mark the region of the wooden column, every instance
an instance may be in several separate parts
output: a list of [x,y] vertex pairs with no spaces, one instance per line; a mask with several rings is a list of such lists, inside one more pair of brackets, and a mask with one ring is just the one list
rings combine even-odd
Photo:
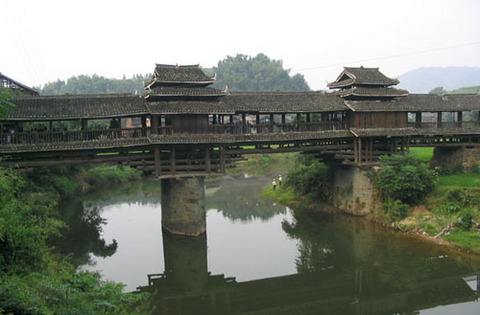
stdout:
[[211,172],[211,161],[210,152],[210,148],[207,146],[205,150],[205,170],[209,175]]
[[442,112],[437,112],[437,128],[441,128],[442,120]]
[[170,152],[170,171],[171,175],[175,176],[176,172],[176,148],[173,146],[172,145]]
[[311,115],[312,114],[308,113],[306,115],[306,122],[309,123],[311,122]]
[[353,140],[354,152],[354,163],[358,163],[358,143],[357,139],[355,139]]
[[161,153],[160,146],[156,145],[154,148],[154,154],[155,170],[155,174],[158,178],[159,177],[161,176]]
[[53,130],[53,121],[49,121],[49,131],[52,132]]
[[146,116],[141,116],[141,124],[142,128],[146,128],[147,127],[146,120],[147,122],[146,117]]
[[463,113],[462,111],[458,111],[457,114],[457,118],[458,124],[457,122],[458,127],[462,127],[463,117]]
[[362,148],[362,139],[360,138],[358,138],[358,154],[359,158],[358,161],[358,165],[361,165],[362,163],[363,156],[361,155],[363,155]]
[[219,148],[220,158],[220,170],[223,174],[225,171],[225,159],[224,150],[224,146],[220,146]]
[[296,117],[297,123],[301,123],[301,114],[299,113],[298,112]]
[[242,114],[242,133],[245,133],[247,130],[247,124],[246,117],[246,113],[242,113],[241,116]]
[[286,123],[286,115],[287,114],[283,113],[281,115],[281,122],[284,126]]
[[422,113],[420,112],[416,112],[415,115],[415,124],[416,128],[421,128],[422,120]]
[[234,115],[230,115],[229,118],[229,123],[232,124],[233,124],[234,121],[233,116]]
[[270,124],[274,124],[274,114],[270,114]]
[[213,115],[212,116],[212,124],[217,124],[217,115],[215,114]]
[[260,115],[258,114],[256,114],[256,124],[260,124]]
[[81,119],[81,130],[87,130],[88,127],[88,123],[87,119]]
[[160,121],[160,116],[158,115],[153,114],[151,117],[151,128],[154,134],[158,134],[159,133]]

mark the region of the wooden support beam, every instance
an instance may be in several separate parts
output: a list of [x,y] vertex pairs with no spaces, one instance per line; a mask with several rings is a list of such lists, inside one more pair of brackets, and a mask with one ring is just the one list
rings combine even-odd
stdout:
[[437,112],[437,128],[441,128],[442,122],[442,112]]
[[161,172],[161,153],[160,146],[156,145],[154,148],[154,155],[155,171],[155,175],[158,177],[162,175]]
[[457,114],[458,127],[461,127],[462,126],[463,118],[463,113],[462,111],[458,111]]
[[422,113],[420,112],[416,112],[415,115],[415,126],[418,128],[420,128],[422,123]]
[[81,126],[81,130],[87,130],[88,126],[88,121],[86,119],[82,119],[80,120]]
[[274,114],[270,114],[270,124],[274,124]]
[[282,124],[286,124],[286,115],[287,114],[283,113],[281,115],[281,122]]
[[209,175],[211,172],[211,163],[210,148],[208,147],[206,147],[205,152],[205,170]]
[[362,163],[363,158],[362,145],[362,139],[360,138],[358,138],[358,157],[359,155],[358,161],[358,165],[361,165]]
[[233,124],[234,121],[233,116],[234,115],[230,115],[229,118],[229,123],[232,124]]
[[176,150],[174,146],[172,146],[170,152],[170,171],[171,175],[175,176],[176,170]]
[[258,114],[256,114],[256,124],[260,124],[260,115]]
[[297,123],[301,123],[301,114],[299,113],[297,113],[296,117],[296,121]]
[[306,122],[309,123],[311,122],[311,114],[310,113],[306,113]]
[[225,149],[224,146],[220,146],[219,148],[220,154],[220,170],[223,174],[225,171],[225,152],[224,154]]

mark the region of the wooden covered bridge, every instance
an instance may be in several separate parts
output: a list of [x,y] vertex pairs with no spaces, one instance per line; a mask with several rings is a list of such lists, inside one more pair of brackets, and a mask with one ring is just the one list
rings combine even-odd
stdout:
[[328,85],[334,92],[232,92],[211,87],[215,79],[207,76],[198,65],[188,66],[165,65],[157,64],[152,80],[145,85],[145,93],[141,96],[122,94],[102,95],[23,96],[12,99],[15,106],[1,121],[0,152],[2,165],[23,168],[56,165],[92,163],[125,163],[153,173],[162,178],[222,173],[246,154],[302,151],[330,157],[345,164],[358,165],[373,165],[380,155],[406,149],[411,146],[474,146],[480,144],[480,95],[437,95],[412,94],[394,87],[399,82],[384,75],[376,68],[345,68],[335,81]]

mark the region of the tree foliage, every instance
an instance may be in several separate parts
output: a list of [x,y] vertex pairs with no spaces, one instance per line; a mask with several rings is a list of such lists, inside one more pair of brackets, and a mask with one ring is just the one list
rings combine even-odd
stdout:
[[95,74],[93,75],[84,75],[74,76],[66,80],[59,80],[45,84],[42,88],[37,88],[41,93],[43,95],[77,94],[95,94],[118,93],[142,94],[144,87],[144,81],[149,80],[152,76],[148,74],[143,75],[139,74],[135,75],[130,78],[114,79],[107,78]]
[[439,96],[446,94],[447,92],[443,87],[439,86],[440,87],[436,87],[429,91],[429,94],[436,95],[441,95]]
[[228,56],[224,59],[218,62],[217,66],[213,68],[217,76],[217,81],[215,85],[220,88],[224,88],[227,84],[231,91],[308,91],[309,87],[304,78],[301,74],[290,75],[290,70],[284,68],[281,60],[271,59],[267,56],[261,53],[254,57],[238,54],[235,56]]
[[305,155],[300,155],[297,159],[297,167],[293,169],[287,174],[286,185],[292,187],[296,193],[304,195],[312,194],[321,199],[326,200],[328,195],[327,191],[327,182],[330,173],[328,166],[317,159],[313,157]]
[[421,201],[427,194],[433,190],[436,180],[436,173],[428,167],[428,165],[419,161],[414,158],[407,155],[394,155],[390,156],[385,156],[381,157],[381,167],[377,175],[376,180],[377,185],[382,195],[385,200],[397,200],[409,204],[415,204]]

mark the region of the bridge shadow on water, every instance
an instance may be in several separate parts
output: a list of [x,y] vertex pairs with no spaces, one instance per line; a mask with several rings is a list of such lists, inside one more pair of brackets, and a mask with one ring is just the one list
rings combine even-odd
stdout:
[[[289,236],[298,240],[297,274],[240,282],[235,279],[209,273],[207,258],[207,236],[194,239],[163,234],[165,269],[164,273],[148,275],[148,285],[139,287],[138,291],[151,293],[150,306],[153,314],[418,314],[418,310],[427,309],[442,305],[476,301],[480,292],[480,278],[474,271],[477,263],[465,257],[450,257],[444,250],[418,240],[405,241],[404,236],[388,235],[393,233],[377,228],[372,228],[370,224],[354,218],[313,217],[305,214],[291,222],[284,222],[283,227]],[[338,224],[342,226],[342,234],[338,233]]]

